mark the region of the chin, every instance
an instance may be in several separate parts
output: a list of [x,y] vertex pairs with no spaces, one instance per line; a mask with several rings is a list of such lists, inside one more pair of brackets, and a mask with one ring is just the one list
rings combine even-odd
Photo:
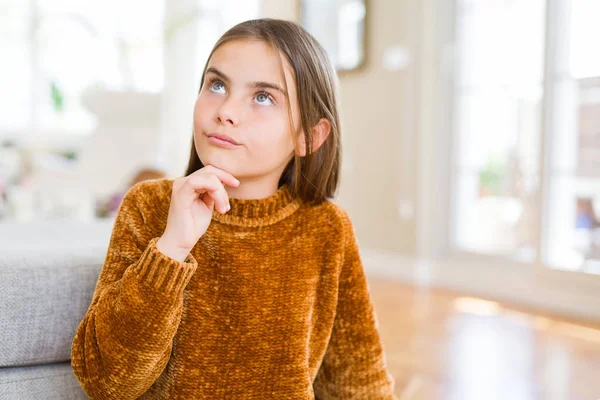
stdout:
[[235,165],[232,162],[231,155],[214,153],[210,152],[203,152],[198,155],[203,165],[206,166],[211,165],[215,167],[223,170],[235,176],[235,173],[237,169]]

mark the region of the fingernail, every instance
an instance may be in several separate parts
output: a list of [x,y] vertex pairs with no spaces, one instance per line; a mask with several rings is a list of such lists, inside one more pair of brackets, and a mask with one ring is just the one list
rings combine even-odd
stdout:
[[227,204],[226,209],[226,211],[229,211],[231,207],[230,204]]

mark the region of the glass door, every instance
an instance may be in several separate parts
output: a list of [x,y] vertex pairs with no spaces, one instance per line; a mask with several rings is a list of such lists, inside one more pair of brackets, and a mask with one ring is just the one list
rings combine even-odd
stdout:
[[454,251],[506,257],[524,262],[536,261],[539,237],[541,129],[542,117],[546,0],[511,1],[501,0],[457,0],[456,40],[457,54],[457,70],[454,89],[454,146],[453,150],[450,248]]
[[553,1],[554,8],[550,14],[549,27],[553,40],[549,43],[546,73],[547,87],[546,133],[544,187],[544,211],[542,221],[542,259],[544,266],[554,269],[600,274],[600,56],[594,38],[600,37],[600,25],[597,20],[600,10],[600,2],[585,0]]

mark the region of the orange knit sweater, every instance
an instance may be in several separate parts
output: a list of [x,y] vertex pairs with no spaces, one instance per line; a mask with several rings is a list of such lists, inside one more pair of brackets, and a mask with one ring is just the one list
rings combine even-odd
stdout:
[[285,185],[267,199],[230,199],[231,210],[225,214],[213,211],[213,221],[184,262],[173,260],[157,250],[155,243],[165,229],[173,179],[156,179],[138,183],[127,192],[118,210],[107,253],[89,309],[77,329],[72,345],[71,363],[75,374],[86,393],[94,399],[393,399],[394,381],[386,369],[386,361],[352,223],[345,211],[330,200],[318,206],[304,204],[300,199],[293,198]]

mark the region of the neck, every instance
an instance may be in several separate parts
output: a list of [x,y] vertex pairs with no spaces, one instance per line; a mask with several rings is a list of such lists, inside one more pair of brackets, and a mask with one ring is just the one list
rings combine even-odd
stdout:
[[228,194],[229,198],[244,199],[264,199],[269,197],[278,191],[278,180],[255,179],[249,178],[245,179],[241,178],[238,187],[233,187],[226,185],[225,188]]
[[213,215],[212,219],[224,224],[236,225],[247,227],[255,227],[269,225],[278,222],[294,213],[299,208],[302,203],[301,198],[294,198],[286,185],[283,185],[269,196],[262,198],[254,198],[245,199],[230,197],[230,202],[231,208],[226,214],[220,214],[217,210],[213,210]]

